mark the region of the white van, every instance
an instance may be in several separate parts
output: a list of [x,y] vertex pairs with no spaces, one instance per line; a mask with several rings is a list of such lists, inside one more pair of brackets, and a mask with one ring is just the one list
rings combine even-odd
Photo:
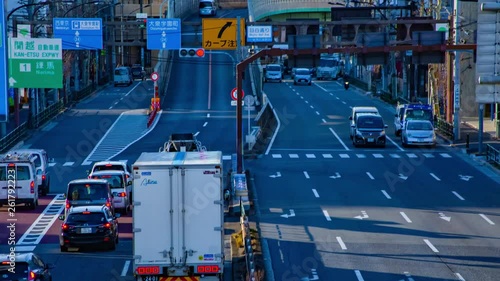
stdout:
[[34,161],[36,169],[41,169],[41,173],[37,171],[37,186],[39,190],[39,195],[43,196],[47,195],[50,191],[50,175],[48,170],[49,162],[52,160],[49,160],[47,153],[44,149],[17,149],[12,151],[8,152],[8,154],[15,154],[13,153],[22,154],[33,154],[37,156],[36,160]]
[[2,155],[0,161],[0,206],[5,205],[12,207],[19,204],[24,204],[34,210],[38,204],[39,193],[36,185],[37,179],[36,174],[41,172],[40,168],[36,169],[35,164],[36,156],[30,153],[22,154],[13,153],[11,154]]
[[200,0],[199,5],[199,15],[202,16],[216,16],[218,7],[218,4],[216,0]]
[[123,85],[129,86],[133,83],[132,72],[131,74],[131,69],[127,67],[118,67],[115,69],[114,76],[114,86]]
[[355,128],[351,126],[356,125],[357,115],[360,113],[369,113],[377,115],[379,115],[379,111],[376,107],[368,106],[356,106],[352,108],[352,113],[350,117],[349,115],[350,125],[350,137],[352,140],[355,134]]

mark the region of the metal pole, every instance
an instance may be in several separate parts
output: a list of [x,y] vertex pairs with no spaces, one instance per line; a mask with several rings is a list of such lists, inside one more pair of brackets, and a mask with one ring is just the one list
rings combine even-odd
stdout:
[[[242,162],[242,154],[243,150],[242,141],[242,71],[237,71],[237,129],[236,147],[237,159],[237,173],[242,173],[243,167]],[[240,34],[240,18],[238,15],[237,20],[237,43],[236,41],[237,50],[239,50],[240,42],[241,41]],[[239,59],[238,62],[239,64]]]
[[417,102],[418,94],[418,77],[419,79],[418,70],[418,66],[416,63],[413,68],[414,72],[414,77],[413,81],[414,85],[414,97],[413,97],[415,102]]
[[[116,66],[116,34],[115,25],[113,25],[112,42],[113,42],[112,45],[111,60],[110,71],[110,76],[109,76],[111,80],[110,82],[112,82],[114,78],[114,69]],[[115,12],[116,0],[113,0],[113,5],[111,6],[110,17],[111,15],[111,20],[114,24],[115,18]]]
[[[144,46],[141,46],[141,66],[143,67],[145,66],[144,59],[145,53]],[[140,39],[141,43],[143,42],[144,38],[144,29],[141,28],[140,33]],[[143,13],[143,0],[141,0],[139,1],[140,9],[140,13]]]
[[[461,80],[460,76],[461,68],[460,57],[459,52],[455,52],[454,81],[454,111],[453,120],[454,128],[453,126],[454,132],[454,140],[456,141],[460,139],[460,97],[461,93],[460,90],[461,84]],[[459,22],[460,8],[460,4],[459,0],[454,0],[455,16],[454,16],[455,44],[456,45],[460,44],[460,31],[459,27],[460,23]],[[482,129],[479,132],[480,136],[482,133]]]
[[123,42],[124,44],[123,37],[123,32],[124,28],[123,23],[123,2],[122,0],[121,7],[121,21],[120,19],[121,25],[121,29],[120,27],[121,33],[121,44],[120,48],[121,56],[121,65],[124,66],[124,49]]
[[483,128],[484,110],[484,104],[480,104],[479,107],[479,117],[478,140],[478,153],[480,154],[482,153],[483,139]]
[[407,70],[408,66],[406,63],[407,61],[406,56],[406,52],[402,52],[402,56],[403,65],[402,63],[403,79],[403,92],[402,97],[406,97],[407,100],[410,100],[409,89],[407,75]]

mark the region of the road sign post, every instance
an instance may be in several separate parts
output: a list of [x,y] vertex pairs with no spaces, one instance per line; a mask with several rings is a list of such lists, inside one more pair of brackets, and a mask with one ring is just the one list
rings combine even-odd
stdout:
[[[202,47],[206,50],[237,50],[237,19],[233,18],[221,19],[213,19],[203,18],[202,21],[202,37],[203,45]],[[240,46],[245,46],[245,19],[241,18],[240,21]]]
[[62,39],[62,49],[67,50],[90,50],[101,49],[103,48],[102,19],[98,18],[53,18],[53,24],[54,38],[58,38]]
[[17,38],[9,38],[9,74],[8,83],[9,87],[14,88],[63,88],[62,46],[62,40],[58,38],[31,38],[27,39]]
[[247,30],[246,32],[247,36],[246,41],[247,39],[247,42],[257,43],[266,42],[272,42],[273,40],[273,33],[272,26],[262,26],[258,25],[260,26],[247,26]]
[[157,72],[153,72],[151,75],[151,78],[153,82],[156,82],[159,78],[159,74]]
[[[234,87],[231,91],[231,95],[230,93],[232,100],[236,101],[238,98],[238,88],[236,87],[235,89]],[[243,89],[241,94],[242,98],[244,97],[244,93]]]
[[[1,78],[0,84],[2,87],[0,90],[0,122],[8,122],[8,104],[7,99],[8,87],[8,83],[7,76],[8,76],[7,66],[8,56],[7,58],[6,35],[7,31],[5,18],[5,1],[1,1],[0,8],[0,17],[2,20],[0,23],[0,80]],[[4,123],[2,126],[2,138],[6,132],[6,124]]]
[[147,49],[152,50],[175,50],[181,48],[181,23],[180,19],[170,18],[153,19],[147,18]]

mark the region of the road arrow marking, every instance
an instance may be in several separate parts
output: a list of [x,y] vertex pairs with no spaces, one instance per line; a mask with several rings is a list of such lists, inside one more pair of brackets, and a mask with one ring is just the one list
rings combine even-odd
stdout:
[[271,175],[268,177],[274,178],[281,177],[281,173],[279,172],[277,172],[276,175]]
[[459,175],[460,179],[465,181],[469,181],[472,177],[473,179],[473,176],[463,175]]
[[316,269],[311,269],[312,278],[309,278],[309,281],[314,281],[319,280],[319,276],[318,275]]
[[293,217],[295,216],[295,213],[293,209],[290,209],[290,214],[284,214],[280,216],[286,218]]
[[361,214],[363,215],[357,216],[355,218],[363,220],[362,219],[370,218],[369,217],[366,212],[367,211],[361,211]]
[[399,174],[399,178],[404,179],[402,180],[406,180],[408,177],[409,176],[404,176],[403,174]]
[[414,281],[414,280],[410,274],[409,272],[404,272],[404,273],[406,277],[407,279],[408,277],[408,281]]
[[451,217],[446,216],[444,213],[439,213],[440,218],[444,220],[449,222],[451,221]]
[[18,82],[12,77],[10,77],[8,81],[9,82],[9,86],[12,87],[14,87],[14,84]]
[[335,175],[329,177],[333,179],[341,178],[341,175],[337,172],[336,171]]

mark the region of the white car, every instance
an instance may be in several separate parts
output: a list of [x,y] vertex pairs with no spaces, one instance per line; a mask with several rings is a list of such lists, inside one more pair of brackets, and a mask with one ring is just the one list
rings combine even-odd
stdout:
[[396,136],[400,136],[401,135],[402,127],[403,127],[402,124],[404,118],[405,104],[401,104],[396,107],[396,113],[394,118],[395,134]]
[[14,207],[18,204],[24,204],[33,210],[38,206],[39,193],[36,185],[37,179],[37,174],[41,174],[41,168],[35,168],[35,160],[36,156],[30,153],[19,154],[14,153],[10,154],[2,155],[0,161],[0,207],[3,205],[7,205],[10,207]]
[[305,68],[298,68],[295,70],[294,79],[294,85],[301,84],[313,85],[312,84],[312,77],[311,72],[309,69]]
[[401,137],[402,145],[404,146],[415,145],[420,146],[425,145],[429,145],[434,147],[436,144],[436,136],[434,128],[431,122],[426,120],[407,120],[402,131]]
[[126,215],[130,211],[132,202],[130,199],[130,197],[132,190],[132,179],[126,180],[126,173],[123,171],[119,171],[111,170],[109,171],[98,171],[90,174],[89,177],[92,179],[102,179],[107,181],[110,185],[113,198],[112,204],[115,210],[121,213]]

